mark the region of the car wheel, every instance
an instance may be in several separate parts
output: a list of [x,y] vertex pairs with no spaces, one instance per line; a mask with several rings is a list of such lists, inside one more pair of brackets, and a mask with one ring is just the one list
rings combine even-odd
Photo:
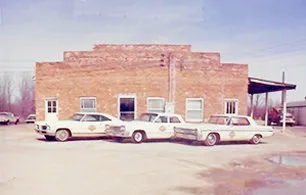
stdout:
[[137,131],[133,133],[132,138],[133,143],[139,143],[143,142],[144,138],[144,133],[139,131]]
[[118,142],[122,142],[124,138],[120,137],[114,137],[114,139],[113,137],[114,141]]
[[205,145],[208,146],[214,146],[217,142],[218,138],[217,140],[217,135],[213,133],[210,133],[207,137],[205,141],[204,142]]
[[15,123],[16,126],[19,122],[19,119],[17,119]]
[[61,129],[57,131],[55,135],[55,139],[58,141],[59,141],[63,142],[68,140],[69,136],[69,131],[64,129]]
[[254,135],[251,140],[250,142],[253,144],[255,144],[255,145],[260,143],[261,139],[261,136],[257,135]]
[[55,139],[55,137],[54,136],[50,136],[46,135],[44,136],[47,141],[54,141]]
[[9,125],[9,120],[5,122],[5,125]]

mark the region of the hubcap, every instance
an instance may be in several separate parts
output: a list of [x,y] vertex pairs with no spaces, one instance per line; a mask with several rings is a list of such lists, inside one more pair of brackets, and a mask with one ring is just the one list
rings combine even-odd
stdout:
[[214,144],[216,142],[216,138],[215,135],[212,134],[208,136],[208,140],[209,144]]
[[259,138],[258,136],[254,136],[253,141],[254,139],[254,143],[258,143],[260,139]]
[[142,139],[142,134],[138,132],[137,132],[134,137],[136,138],[134,139],[138,142],[140,142]]
[[61,140],[66,140],[68,136],[67,132],[65,131],[62,131],[58,132],[58,138]]

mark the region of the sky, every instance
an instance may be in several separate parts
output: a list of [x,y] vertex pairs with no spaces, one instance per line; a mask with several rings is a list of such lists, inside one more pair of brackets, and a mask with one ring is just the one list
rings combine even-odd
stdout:
[[[240,63],[249,64],[249,76],[272,80],[281,81],[283,70],[286,74],[286,82],[298,85],[297,89],[288,92],[288,101],[295,101],[304,100],[306,95],[306,0],[157,0],[151,1],[145,0],[15,0],[0,0],[0,73],[18,73],[24,71],[34,72],[36,61],[63,61],[63,51],[91,50],[94,44],[102,43],[113,44],[136,44],[140,43],[153,44],[191,44],[193,51],[221,52],[221,62]],[[279,98],[279,93],[270,96],[274,98]]]

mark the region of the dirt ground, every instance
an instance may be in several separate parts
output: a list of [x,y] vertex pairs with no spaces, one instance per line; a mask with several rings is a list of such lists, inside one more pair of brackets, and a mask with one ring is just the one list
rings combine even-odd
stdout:
[[258,145],[253,145],[246,143],[225,143],[211,147],[195,145],[190,145],[180,142],[171,143],[167,141],[153,141],[141,144],[133,144],[129,142],[117,143],[107,139],[96,138],[88,139],[75,139],[64,143],[56,142],[48,142],[33,131],[34,125],[28,124],[0,126],[0,195],[39,194],[53,194],[95,195],[130,194],[136,195],[148,194],[169,195],[176,194],[217,194],[248,194],[253,189],[266,185],[282,185],[266,182],[264,178],[273,176],[299,179],[306,178],[306,168],[302,167],[298,168],[273,164],[265,159],[273,154],[294,153],[304,155],[306,148],[306,127],[292,127],[283,134],[276,128],[276,133],[273,137],[265,139],[263,143]]

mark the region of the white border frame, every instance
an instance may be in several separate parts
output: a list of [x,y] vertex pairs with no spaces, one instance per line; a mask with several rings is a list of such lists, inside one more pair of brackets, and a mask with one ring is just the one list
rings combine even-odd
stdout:
[[225,98],[224,101],[224,114],[228,114],[226,112],[227,102],[232,101],[236,102],[236,113],[233,113],[237,115],[238,115],[239,111],[239,99],[235,98]]
[[118,94],[117,97],[117,118],[120,119],[120,99],[123,98],[134,98],[134,120],[137,116],[137,98],[136,94],[126,94],[128,95],[122,94]]
[[164,104],[164,112],[161,113],[164,113],[165,111],[165,106],[166,102],[165,98],[161,97],[147,97],[146,100],[146,111],[149,112],[149,103],[148,105],[149,100],[163,100]]
[[79,107],[80,113],[82,108],[81,109],[82,104],[81,106],[81,100],[92,99],[96,100],[95,101],[95,112],[97,112],[97,98],[92,96],[84,96],[80,97],[79,103]]
[[[204,120],[204,108],[205,110],[204,105],[204,98],[186,98],[185,101],[185,118],[186,122],[203,122]],[[188,119],[187,116],[187,102],[190,100],[201,100],[202,104],[202,111],[201,115],[202,113],[202,118],[201,120],[193,119]]]

